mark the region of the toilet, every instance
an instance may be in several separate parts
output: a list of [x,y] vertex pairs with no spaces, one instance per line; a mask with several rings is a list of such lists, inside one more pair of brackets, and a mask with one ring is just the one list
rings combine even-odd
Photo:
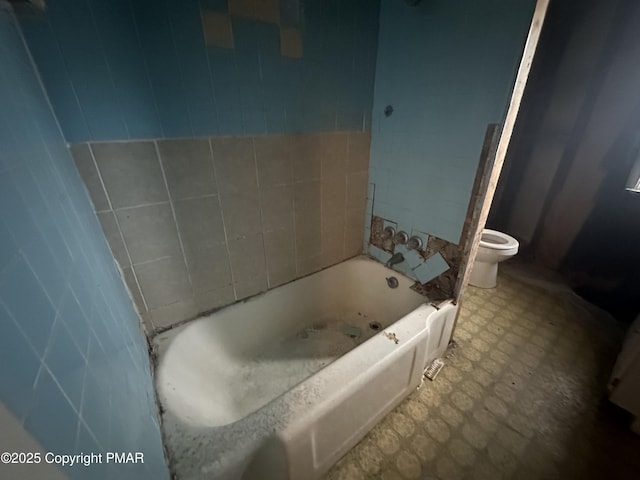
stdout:
[[498,263],[508,259],[517,254],[519,245],[518,241],[512,237],[504,233],[489,229],[484,229],[481,238],[476,258],[472,270],[469,282],[470,285],[482,288],[496,288],[497,280]]

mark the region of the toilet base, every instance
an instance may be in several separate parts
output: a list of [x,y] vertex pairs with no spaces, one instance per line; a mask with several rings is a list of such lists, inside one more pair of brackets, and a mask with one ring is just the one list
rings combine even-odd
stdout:
[[476,260],[474,263],[470,277],[469,284],[476,287],[488,289],[497,287],[497,282],[498,262],[487,263]]

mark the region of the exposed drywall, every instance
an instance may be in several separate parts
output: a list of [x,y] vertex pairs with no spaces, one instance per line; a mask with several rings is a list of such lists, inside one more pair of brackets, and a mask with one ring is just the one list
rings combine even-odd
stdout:
[[[478,2],[420,2],[416,4],[382,0],[374,101],[368,216],[383,222],[369,222],[372,229],[367,234],[368,240],[380,235],[372,227],[391,225],[412,235],[420,235],[430,247],[419,255],[409,251],[409,260],[398,265],[398,269],[425,283],[428,274],[440,273],[450,265],[448,287],[437,286],[451,296],[461,254],[452,247],[460,243],[488,125],[503,122],[531,20],[535,2],[530,0]],[[384,260],[380,250],[372,246],[369,253]],[[432,259],[428,258],[430,253],[439,253]]]

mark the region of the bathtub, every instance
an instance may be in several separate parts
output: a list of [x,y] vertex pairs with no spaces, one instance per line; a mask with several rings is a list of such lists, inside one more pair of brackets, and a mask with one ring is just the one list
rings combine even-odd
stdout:
[[[386,414],[421,383],[425,367],[445,352],[458,308],[449,301],[436,307],[410,288],[413,281],[364,256],[352,259],[160,334],[152,342],[157,355],[156,386],[161,406],[165,441],[172,469],[179,479],[315,479],[321,476]],[[398,288],[389,288],[386,278],[397,277]]]

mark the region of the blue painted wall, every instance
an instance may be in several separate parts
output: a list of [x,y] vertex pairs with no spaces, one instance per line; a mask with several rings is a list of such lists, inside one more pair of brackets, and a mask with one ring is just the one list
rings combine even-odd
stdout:
[[[66,138],[70,142],[98,140],[304,132],[339,130],[369,130],[376,56],[378,0],[280,0],[280,24],[256,21],[232,15],[233,49],[205,45],[202,12],[227,13],[228,1],[206,0],[57,0],[47,3],[47,14],[23,14],[20,18],[25,35]],[[281,54],[280,27],[285,22],[302,31],[302,58],[290,58]]]
[[[487,124],[502,122],[507,108],[513,83],[535,4],[535,0],[437,0],[423,1],[413,8],[402,1],[382,0],[374,98],[370,180],[375,186],[374,214],[398,223],[400,229],[423,232],[457,243],[460,238]],[[386,105],[393,105],[393,114],[387,118],[383,113]]]
[[37,77],[13,17],[5,8],[0,8],[0,176],[0,400],[41,444],[45,450],[66,453],[117,451],[142,451],[145,455],[145,465],[115,467],[103,465],[74,468],[67,472],[73,478],[168,478],[162,447],[146,345],[138,321],[84,187]]

